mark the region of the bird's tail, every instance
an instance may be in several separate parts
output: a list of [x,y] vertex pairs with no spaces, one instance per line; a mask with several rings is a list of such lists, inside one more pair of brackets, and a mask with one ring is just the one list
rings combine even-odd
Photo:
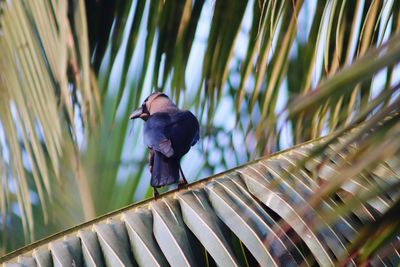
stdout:
[[179,159],[174,157],[168,158],[161,153],[155,150],[153,169],[152,167],[151,187],[159,187],[179,182]]

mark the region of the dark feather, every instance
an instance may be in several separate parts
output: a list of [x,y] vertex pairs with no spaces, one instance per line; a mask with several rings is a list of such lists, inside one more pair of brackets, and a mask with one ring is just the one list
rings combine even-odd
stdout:
[[155,151],[155,155],[152,170],[152,176],[151,185],[157,187],[177,182],[179,179],[179,162],[183,155],[187,153],[192,145],[193,145],[199,140],[199,125],[195,116],[189,111],[179,111],[170,113],[164,112],[158,112],[150,115],[144,126],[144,141],[147,146]]
[[163,155],[161,152],[155,151],[153,164],[151,181],[150,183],[152,187],[159,187],[171,184],[177,183],[179,179],[179,160],[174,157],[169,158]]

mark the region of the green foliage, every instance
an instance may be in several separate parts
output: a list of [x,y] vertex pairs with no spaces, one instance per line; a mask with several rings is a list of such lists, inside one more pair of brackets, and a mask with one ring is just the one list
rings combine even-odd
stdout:
[[[398,179],[392,179],[391,174],[398,174],[399,168],[394,169],[389,160],[381,162],[371,169],[350,179],[332,196],[319,201],[313,206],[308,200],[326,186],[322,181],[330,182],[345,156],[331,158],[331,161],[318,170],[313,165],[321,164],[321,157],[314,157],[308,166],[298,168],[297,164],[325,140],[320,139],[256,161],[250,162],[243,166],[192,184],[186,188],[168,193],[159,198],[132,205],[53,236],[0,259],[0,263],[28,263],[52,267],[52,261],[65,265],[75,264],[80,266],[105,265],[145,266],[150,265],[217,266],[331,266],[348,263],[357,266],[365,260],[365,255],[355,256],[351,249],[360,245],[365,235],[357,230],[371,229],[371,225],[386,217],[387,223],[396,224],[393,219],[398,211],[393,209],[399,188]],[[396,250],[396,237],[379,233],[379,239],[386,239],[387,243],[370,256],[369,263],[373,266],[398,265],[400,258]],[[359,183],[365,179],[383,181],[393,189],[384,188],[379,192],[389,194],[384,197],[363,197],[375,188],[374,184]],[[353,206],[351,210],[333,212],[349,205]],[[347,200],[358,201],[360,205],[353,205]],[[368,243],[367,251],[375,248]],[[387,216],[381,216],[386,210]],[[333,144],[328,149],[335,149]]]
[[[398,164],[398,144],[399,81],[397,75],[400,58],[399,25],[400,2],[396,1],[290,1],[208,1],[200,0],[160,1],[109,1],[103,0],[57,1],[15,1],[1,1],[0,26],[0,170],[1,250],[5,252],[22,245],[23,238],[13,240],[8,234],[24,230],[25,243],[149,196],[146,156],[139,137],[141,127],[128,125],[128,115],[150,91],[157,89],[167,92],[183,107],[192,109],[202,121],[202,141],[195,151],[191,176],[193,180],[224,169],[232,168],[247,161],[329,133],[326,139],[296,165],[300,168],[322,156],[321,164],[309,171],[317,171],[333,158],[345,154],[337,173],[310,201],[313,205],[337,192],[348,180],[388,158]],[[364,260],[398,231],[398,224],[383,216],[377,221],[378,229],[367,228],[354,250]],[[372,198],[386,194],[380,181],[370,180],[371,189],[365,198]],[[349,197],[354,206],[336,208],[332,215],[362,205]],[[330,150],[331,145],[342,139],[345,133],[348,138]],[[390,211],[398,209],[398,201],[393,201]],[[359,149],[347,154],[351,143]]]

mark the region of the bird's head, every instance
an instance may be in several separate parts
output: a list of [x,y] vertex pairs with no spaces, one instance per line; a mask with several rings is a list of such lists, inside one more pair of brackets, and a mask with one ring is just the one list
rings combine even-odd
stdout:
[[178,109],[174,103],[170,100],[168,96],[160,92],[155,92],[146,98],[141,106],[137,109],[130,115],[129,119],[133,119],[140,118],[146,121],[150,115],[155,113],[158,112],[170,112],[177,111]]

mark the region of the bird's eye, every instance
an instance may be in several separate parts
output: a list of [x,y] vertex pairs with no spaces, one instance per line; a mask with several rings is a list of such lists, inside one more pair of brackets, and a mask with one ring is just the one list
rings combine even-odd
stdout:
[[148,108],[147,110],[146,100],[142,105],[142,112],[145,113],[149,113]]

